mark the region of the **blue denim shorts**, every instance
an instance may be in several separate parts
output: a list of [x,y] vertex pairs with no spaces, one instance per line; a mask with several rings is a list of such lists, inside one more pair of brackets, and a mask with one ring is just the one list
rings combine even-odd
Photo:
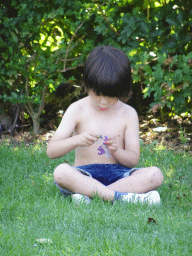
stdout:
[[[120,179],[124,178],[131,175],[134,171],[138,170],[140,168],[133,168],[131,169],[118,164],[91,164],[89,165],[84,165],[76,167],[73,168],[75,168],[85,175],[86,175],[93,178],[97,180],[106,186],[107,186],[115,182]],[[70,191],[61,187],[55,182],[56,186],[60,189],[61,193],[67,195],[67,194],[71,194],[74,193]]]

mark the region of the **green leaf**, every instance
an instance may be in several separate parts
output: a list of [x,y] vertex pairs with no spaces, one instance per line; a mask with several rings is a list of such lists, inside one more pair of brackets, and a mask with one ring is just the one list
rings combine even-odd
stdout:
[[134,8],[132,12],[134,14],[132,15],[138,16],[139,11],[140,13],[139,7],[135,7],[137,8]]
[[152,74],[152,70],[150,66],[148,65],[147,65],[143,68],[145,72],[145,75],[151,75]]
[[177,16],[177,18],[180,24],[182,24],[183,20],[183,14],[180,9],[179,12]]
[[22,4],[20,5],[24,11],[25,8],[26,10],[27,4],[27,3]]
[[183,79],[183,77],[182,70],[178,69],[174,72],[174,81],[177,83],[181,82]]
[[185,97],[184,99],[183,95],[180,94],[174,98],[174,101],[178,104],[176,105],[181,105],[179,104],[184,105],[185,103]]
[[12,37],[14,42],[18,43],[18,38],[14,32],[10,31]]
[[11,95],[13,99],[17,99],[18,97],[16,93],[12,92],[11,91]]
[[161,54],[159,53],[157,54],[158,58],[158,63],[163,64],[165,60],[167,57],[167,55],[165,54]]
[[179,22],[173,17],[168,17],[167,16],[166,21],[171,25],[179,26]]

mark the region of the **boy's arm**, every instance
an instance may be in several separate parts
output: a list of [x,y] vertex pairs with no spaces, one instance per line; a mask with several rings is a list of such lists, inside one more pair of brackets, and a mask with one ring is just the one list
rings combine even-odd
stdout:
[[70,105],[68,109],[67,109],[57,130],[52,138],[49,143],[47,149],[47,155],[51,158],[53,159],[62,157],[70,152],[79,146],[91,146],[97,139],[97,135],[93,133],[89,132],[87,132],[77,135],[71,137],[71,135],[77,126],[79,121],[78,120],[78,119],[80,115],[80,109],[79,104],[75,103]]
[[110,139],[109,141],[109,145],[108,147],[111,152],[112,155],[120,164],[129,168],[134,168],[138,164],[140,156],[139,132],[139,127],[138,116],[136,112],[132,107],[127,118],[127,122],[124,136],[125,144],[124,149],[118,148],[120,147],[115,147],[115,143],[110,145]]

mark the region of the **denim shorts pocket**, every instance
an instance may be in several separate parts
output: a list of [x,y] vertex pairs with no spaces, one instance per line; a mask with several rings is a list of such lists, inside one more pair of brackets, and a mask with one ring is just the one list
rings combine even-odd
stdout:
[[83,174],[87,176],[92,177],[92,175],[90,173],[86,171],[81,169],[82,168],[75,168]]

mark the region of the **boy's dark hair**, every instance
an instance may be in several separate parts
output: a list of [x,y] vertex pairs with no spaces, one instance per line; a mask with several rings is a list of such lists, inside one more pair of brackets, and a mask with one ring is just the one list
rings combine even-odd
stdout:
[[111,46],[102,46],[94,49],[89,55],[84,65],[84,82],[86,89],[91,89],[98,95],[121,98],[122,97],[129,96],[131,92],[132,86],[132,82],[130,62],[127,56],[120,50]]

